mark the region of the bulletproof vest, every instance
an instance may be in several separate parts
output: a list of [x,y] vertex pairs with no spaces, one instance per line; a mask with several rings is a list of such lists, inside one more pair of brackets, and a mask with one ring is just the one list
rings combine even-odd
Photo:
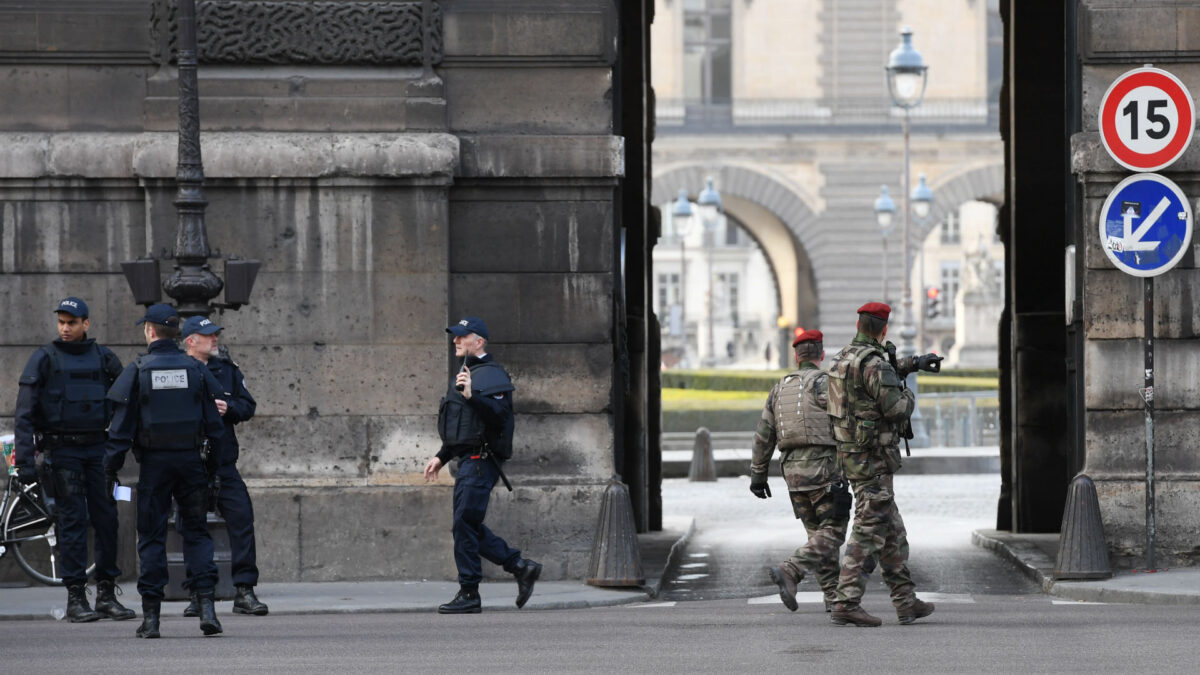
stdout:
[[202,400],[204,385],[198,362],[181,352],[173,353],[152,353],[141,356],[136,361],[139,379],[140,417],[138,445],[148,450],[186,450],[199,448],[203,438],[203,409]]
[[782,379],[774,400],[773,413],[775,418],[778,449],[782,451],[792,450],[807,446],[835,444],[830,432],[829,416],[817,400],[816,384],[824,374],[822,370],[806,368],[789,374]]
[[872,357],[885,358],[884,353],[874,344],[851,343],[835,356],[828,371],[828,414],[832,422],[833,437],[839,443],[853,444],[861,451],[876,449],[889,442],[893,435],[890,423],[883,419],[873,399],[868,395],[863,374],[863,365]]
[[[504,429],[488,430],[482,418],[477,414],[463,395],[455,389],[453,378],[439,407],[438,428],[442,442],[448,446],[487,447],[503,460],[511,457],[512,419],[511,414]],[[513,391],[514,387],[507,374],[500,365],[490,361],[470,367],[474,395],[492,396]]]
[[110,404],[106,401],[107,383],[102,356],[99,346],[93,343],[91,347],[79,354],[71,354],[50,343],[42,348],[49,358],[49,370],[45,384],[40,391],[39,406],[42,412],[43,431],[64,433],[102,431],[107,428],[111,414]]

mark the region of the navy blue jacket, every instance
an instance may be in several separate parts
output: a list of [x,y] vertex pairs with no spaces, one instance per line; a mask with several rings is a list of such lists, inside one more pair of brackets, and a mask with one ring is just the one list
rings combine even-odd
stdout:
[[[485,395],[477,390],[473,390],[471,399],[467,399],[468,406],[482,419],[487,430],[484,434],[491,439],[501,434],[506,427],[510,427],[514,413],[512,391],[506,391],[501,394]],[[443,445],[436,455],[441,461],[443,465],[454,459],[478,450],[478,448]],[[483,358],[468,356],[464,365],[469,369],[481,363],[493,362],[491,354],[484,354]],[[451,381],[457,377],[457,372]]]
[[[116,401],[105,454],[105,471],[113,473],[118,472],[124,463],[126,454],[134,445],[141,419],[139,381],[136,362],[128,365],[120,376],[117,388],[121,388],[125,380],[129,378],[129,392],[122,392],[125,402]],[[195,371],[204,390],[201,403],[204,432],[213,447],[219,442],[223,424],[214,400],[223,393],[220,384],[202,364],[195,362]],[[160,339],[149,344],[148,353],[183,353],[172,339]],[[110,389],[110,400],[114,393]]]
[[[46,350],[56,348],[70,353],[77,354],[91,348],[95,340],[86,338],[72,343],[58,340],[36,350],[28,361],[20,380],[14,420],[15,450],[15,464],[20,467],[34,467],[34,434],[46,430],[41,428],[40,391],[49,376],[50,358]],[[99,348],[102,356],[106,387],[110,387],[121,372],[122,366],[118,357],[102,344]]]
[[209,370],[222,387],[222,392],[217,396],[227,403],[227,410],[222,418],[224,428],[216,445],[219,465],[235,464],[238,458],[240,447],[233,426],[254,417],[256,409],[256,402],[245,387],[244,377],[238,365],[231,360],[222,356],[210,357],[207,365]]

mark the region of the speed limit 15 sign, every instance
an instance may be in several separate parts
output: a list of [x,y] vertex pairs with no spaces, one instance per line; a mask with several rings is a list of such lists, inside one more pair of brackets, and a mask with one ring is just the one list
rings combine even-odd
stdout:
[[1130,170],[1142,172],[1159,170],[1176,161],[1190,144],[1195,124],[1195,106],[1187,87],[1172,73],[1148,66],[1129,71],[1118,77],[1106,91],[1099,108],[1099,128],[1104,147],[1115,161]]

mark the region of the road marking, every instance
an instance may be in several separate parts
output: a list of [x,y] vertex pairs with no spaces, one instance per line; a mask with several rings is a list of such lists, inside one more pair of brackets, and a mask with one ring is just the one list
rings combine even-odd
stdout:
[[927,593],[923,592],[918,594],[919,598],[924,601],[945,603],[946,604],[973,604],[977,601],[969,594],[955,594],[931,592]]
[[667,602],[649,603],[630,605],[631,607],[638,608],[668,608],[676,606],[676,601],[665,601]]
[[1052,599],[1051,602],[1054,605],[1086,606],[1094,606],[1107,605],[1110,603],[1102,602],[1098,602],[1079,600],[1074,600]]
[[[823,593],[819,592],[800,592],[796,594],[796,600],[798,604],[818,604],[824,601]],[[772,604],[778,604],[782,605],[782,601],[778,593],[771,595],[751,598],[747,600],[747,604],[753,605]]]

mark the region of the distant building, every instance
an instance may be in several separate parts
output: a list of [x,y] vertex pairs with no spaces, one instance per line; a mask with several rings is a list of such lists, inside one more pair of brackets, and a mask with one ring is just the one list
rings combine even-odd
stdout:
[[[796,327],[821,328],[832,350],[854,337],[854,310],[865,300],[891,300],[902,318],[903,266],[900,213],[889,239],[886,278],[883,264],[884,244],[872,207],[884,183],[902,209],[904,153],[900,111],[891,102],[883,69],[904,25],[913,27],[914,45],[930,68],[924,103],[912,111],[911,182],[924,172],[934,193],[934,207],[924,229],[912,223],[910,286],[914,327],[921,328],[927,286],[956,285],[954,271],[976,239],[962,236],[963,228],[986,229],[989,243],[994,240],[995,207],[1003,200],[1003,163],[996,106],[1001,76],[1001,26],[997,1],[926,3],[904,0],[839,0],[835,2],[797,2],[793,0],[659,0],[652,30],[652,77],[657,103],[653,201],[663,212],[664,237],[654,251],[655,310],[661,318],[664,359],[691,365],[764,365],[765,340],[772,342],[775,367],[789,362],[788,337]],[[713,248],[714,297],[713,349],[709,349],[707,324],[708,254],[697,225],[686,242],[687,292],[681,297],[680,251],[671,225],[670,204],[682,187],[694,201],[710,175],[722,197],[727,220],[748,236],[732,237],[725,222]],[[955,340],[954,295],[942,294],[944,312],[927,323],[920,342],[944,352]],[[686,311],[686,330],[669,320],[681,305]],[[954,229],[953,244],[941,244],[940,235]],[[728,303],[736,288],[738,315]],[[994,327],[982,340],[995,345]],[[991,252],[1002,266],[1003,255]]]

